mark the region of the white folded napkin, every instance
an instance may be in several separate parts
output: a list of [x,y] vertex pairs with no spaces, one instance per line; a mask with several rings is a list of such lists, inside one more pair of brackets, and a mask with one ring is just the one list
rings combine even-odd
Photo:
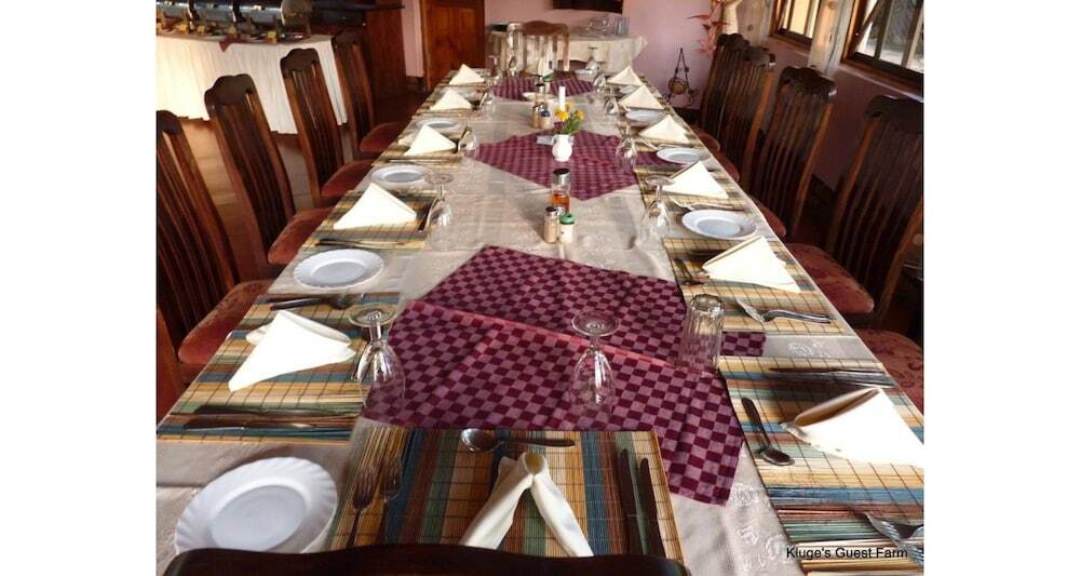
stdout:
[[428,154],[435,152],[453,151],[456,150],[456,144],[445,136],[441,134],[429,125],[424,125],[420,129],[413,137],[410,145],[403,156],[414,156]]
[[784,423],[783,427],[798,439],[811,445],[821,451],[844,458],[878,464],[907,464],[922,467],[924,449],[923,445],[897,412],[884,390],[874,388],[858,390],[832,399],[800,413],[792,422]]
[[645,86],[641,86],[633,92],[622,98],[619,102],[623,107],[627,107],[662,110],[664,107],[651,92],[649,88]]
[[592,556],[593,553],[569,504],[550,476],[546,459],[540,453],[524,452],[516,461],[504,457],[500,462],[499,476],[487,501],[470,524],[460,543],[467,546],[497,549],[510,528],[518,502],[525,491],[529,490],[538,509],[546,524],[562,547],[573,556]]
[[664,191],[674,193],[707,196],[722,199],[727,199],[728,195],[726,191],[709,172],[703,161],[698,161],[674,174],[671,178],[672,184],[664,187]]
[[451,79],[449,83],[451,85],[458,85],[484,83],[484,79],[470,67],[464,64],[462,64],[456,73]]
[[763,236],[754,236],[727,250],[706,262],[702,267],[711,279],[715,280],[748,283],[789,292],[801,292],[797,283],[787,271],[784,262],[778,258],[770,247],[768,242]]
[[416,213],[411,207],[383,188],[375,183],[370,183],[358,201],[340,218],[331,227],[336,230],[364,227],[405,224],[413,222],[417,217]]
[[460,109],[471,110],[473,105],[461,94],[455,90],[448,88],[429,110],[433,111],[446,110],[456,110]]
[[228,382],[229,391],[234,392],[256,383],[279,375],[345,361],[354,356],[348,336],[324,325],[288,311],[278,311],[261,339]]
[[614,84],[619,84],[637,86],[642,86],[643,83],[638,75],[633,71],[632,66],[627,66],[626,68],[614,75],[608,78],[607,82]]
[[689,143],[686,132],[675,120],[669,113],[664,118],[647,128],[641,131],[640,135],[646,138],[655,139],[685,144]]

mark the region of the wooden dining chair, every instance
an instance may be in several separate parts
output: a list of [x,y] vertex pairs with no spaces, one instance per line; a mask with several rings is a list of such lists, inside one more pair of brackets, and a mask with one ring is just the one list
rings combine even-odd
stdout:
[[[569,27],[565,24],[534,20],[523,23],[519,29],[520,42],[523,52],[524,62],[527,68],[529,61],[529,53],[530,42],[534,42],[537,49],[537,63],[545,54],[546,46],[550,44],[557,63],[561,62],[557,69],[565,71],[570,70],[570,40]],[[561,57],[559,56],[561,46]]]
[[341,135],[317,51],[309,48],[298,48],[291,51],[281,60],[280,65],[291,111],[296,125],[300,149],[305,161],[314,206],[332,205],[364,177],[372,166],[372,160],[358,160],[345,164]]
[[746,160],[741,176],[741,182],[749,193],[758,203],[773,229],[780,238],[797,235],[816,160],[830,116],[836,88],[835,83],[809,67],[800,68],[788,67],[781,73],[772,113],[765,132],[756,145],[754,156]]
[[710,66],[709,74],[703,91],[695,130],[715,138],[720,121],[734,67],[739,60],[743,52],[749,49],[749,43],[741,34],[720,34],[716,42]]
[[170,111],[157,111],[157,303],[160,318],[164,323],[170,343],[180,343],[176,353],[179,360],[180,382],[189,382],[200,371],[258,296],[269,288],[271,281],[265,280],[237,283],[234,263],[223,227],[207,190],[179,121]]
[[740,181],[743,173],[748,173],[749,163],[757,144],[757,137],[760,132],[774,79],[775,56],[765,48],[753,47],[740,51],[731,72],[725,96],[726,102],[720,109],[720,120],[716,133],[721,151],[720,163],[735,167],[732,177]]
[[161,310],[158,308],[156,314],[156,420],[160,422],[179,398],[182,385],[176,352]]
[[318,574],[324,576],[408,576],[421,575],[444,576],[504,576],[508,574],[524,575],[567,576],[586,574],[597,576],[689,576],[689,571],[676,561],[656,556],[632,555],[606,555],[587,557],[546,557],[450,544],[382,544],[315,553],[289,554],[207,548],[188,551],[176,556],[164,572],[165,576],[230,576],[238,574],[257,574],[261,576],[297,576],[305,574]]
[[265,261],[272,265],[284,266],[292,260],[305,240],[329,214],[331,208],[318,208],[296,212],[290,185],[279,151],[271,133],[252,78],[246,74],[220,77],[205,94],[206,108],[234,190],[239,204],[244,225],[255,246],[255,253],[265,255]]
[[872,99],[866,110],[863,136],[849,169],[842,180],[824,249],[805,244],[790,244],[790,250],[840,312],[853,324],[874,324],[884,318],[893,300],[907,254],[922,226],[923,156],[922,102],[881,95]]
[[346,109],[353,160],[368,159],[376,157],[392,144],[408,125],[408,121],[375,124],[376,118],[373,96],[365,57],[364,38],[360,30],[351,28],[333,36],[332,43],[340,85]]

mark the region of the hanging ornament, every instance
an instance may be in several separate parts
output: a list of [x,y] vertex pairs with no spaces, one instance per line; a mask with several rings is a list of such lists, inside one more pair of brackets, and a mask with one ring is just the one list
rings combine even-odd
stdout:
[[688,93],[690,89],[689,78],[688,76],[689,68],[686,63],[684,50],[680,47],[674,73],[668,83],[668,94],[665,95],[669,100],[674,95],[683,95]]

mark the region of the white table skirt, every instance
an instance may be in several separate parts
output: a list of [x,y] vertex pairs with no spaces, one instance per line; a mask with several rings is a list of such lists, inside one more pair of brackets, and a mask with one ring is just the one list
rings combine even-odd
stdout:
[[221,76],[245,73],[253,78],[271,130],[280,133],[295,134],[296,130],[285,90],[279,61],[292,50],[298,48],[313,48],[318,52],[324,75],[329,89],[332,105],[339,124],[345,122],[347,117],[329,36],[316,35],[300,41],[276,44],[262,43],[233,43],[222,52],[219,37],[175,36],[157,35],[156,66],[157,108],[168,110],[181,117],[208,119],[204,101],[204,93]]
[[[570,59],[584,62],[588,61],[591,54],[590,49],[595,47],[597,51],[596,58],[602,65],[603,70],[608,73],[615,73],[630,65],[646,46],[647,42],[643,36],[617,36],[583,32],[572,32],[570,38]],[[529,59],[526,70],[534,72],[537,58],[540,53],[535,41],[529,46]],[[505,66],[506,54],[505,33],[492,33],[503,38],[500,54],[501,62]],[[520,56],[521,48],[517,47]]]

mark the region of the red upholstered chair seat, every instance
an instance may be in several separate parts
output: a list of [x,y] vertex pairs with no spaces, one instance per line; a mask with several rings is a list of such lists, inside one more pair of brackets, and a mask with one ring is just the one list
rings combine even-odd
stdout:
[[366,175],[370,171],[373,160],[359,160],[345,164],[339,169],[326,181],[321,190],[321,196],[326,199],[336,201],[342,197],[349,191],[353,189]]
[[755,198],[753,198],[754,203],[761,211],[766,221],[772,229],[778,238],[782,239],[786,238],[787,232],[786,227],[781,219],[767,207]]
[[181,363],[181,376],[190,381],[209,361],[228,335],[240,321],[257,298],[268,290],[274,280],[258,280],[240,283],[234,286],[206,317],[201,320],[186,336],[176,352]]
[[359,148],[361,153],[376,155],[380,154],[393,143],[407,126],[407,121],[380,123],[370,130],[362,139]]
[[267,257],[269,263],[282,266],[287,265],[296,255],[304,241],[309,237],[323,220],[329,215],[332,208],[317,208],[297,212],[271,245]]
[[857,334],[897,382],[914,404],[922,411],[923,407],[923,353],[920,346],[903,335],[885,330],[858,329]]
[[739,170],[726,156],[722,151],[718,140],[698,126],[691,126],[692,129],[705,146],[716,158],[726,171],[736,182],[740,181],[741,177]]
[[793,243],[786,246],[789,250],[841,314],[847,317],[856,317],[868,315],[874,310],[874,300],[864,287],[825,251],[813,245]]

